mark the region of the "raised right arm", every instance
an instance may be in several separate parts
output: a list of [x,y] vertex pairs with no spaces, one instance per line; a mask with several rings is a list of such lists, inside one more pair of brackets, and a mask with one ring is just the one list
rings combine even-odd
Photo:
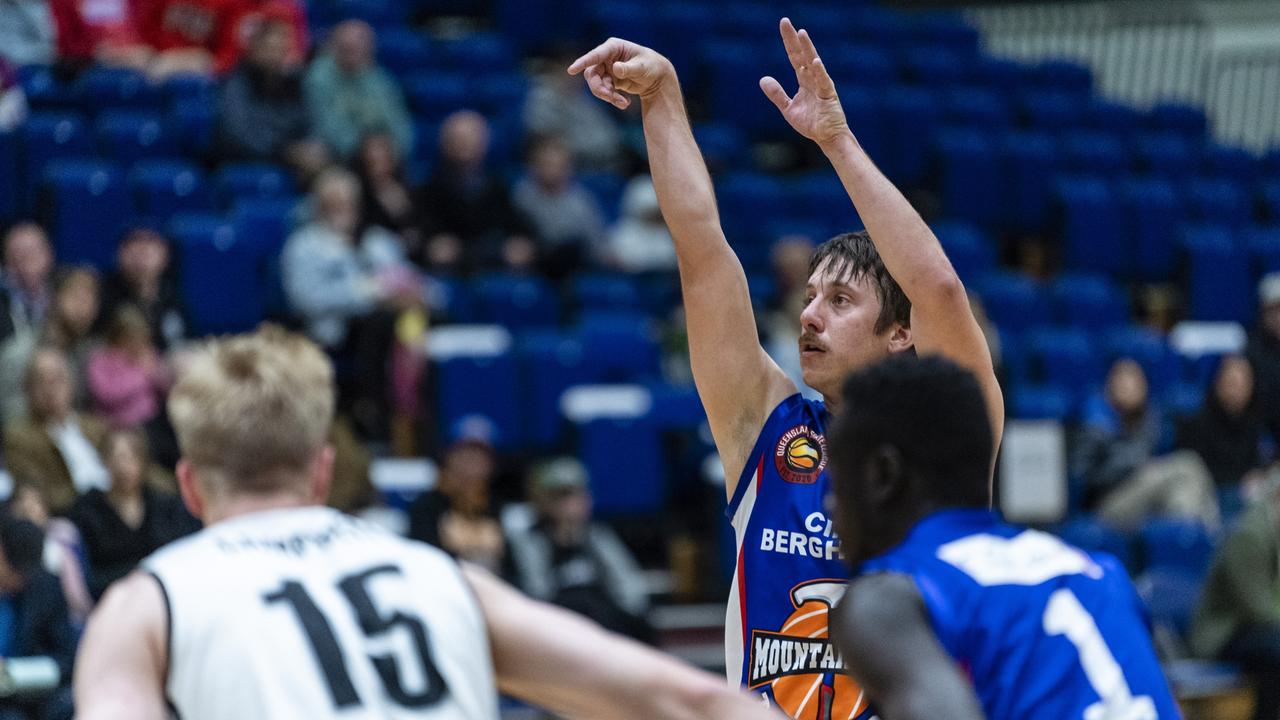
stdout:
[[726,474],[726,488],[730,496],[763,423],[778,402],[795,392],[795,386],[761,348],[744,271],[721,229],[712,183],[692,133],[674,68],[667,59],[648,48],[612,38],[578,60],[568,70],[573,73],[583,72],[595,96],[624,109],[631,103],[627,93],[639,96],[652,177],[662,213],[675,243],[687,323],[692,371]]

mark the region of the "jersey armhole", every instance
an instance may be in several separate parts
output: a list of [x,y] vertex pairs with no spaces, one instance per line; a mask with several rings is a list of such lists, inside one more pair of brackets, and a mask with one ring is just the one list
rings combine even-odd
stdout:
[[168,591],[164,583],[157,573],[150,569],[143,568],[144,572],[154,579],[159,589],[163,600],[165,613],[165,657],[163,682],[164,694],[164,701],[173,720],[181,720],[181,714],[169,694],[170,673],[173,660],[173,630],[174,626],[173,613],[173,605]]
[[767,441],[770,424],[778,417],[780,413],[789,411],[796,402],[803,402],[803,396],[798,392],[782,400],[770,413],[760,427],[756,440],[738,479],[733,496],[726,507],[725,516],[732,521],[736,514],[760,465],[762,455],[771,441]]

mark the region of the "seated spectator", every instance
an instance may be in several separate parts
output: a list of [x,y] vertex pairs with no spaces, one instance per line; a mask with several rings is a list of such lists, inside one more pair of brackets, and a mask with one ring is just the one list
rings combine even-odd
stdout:
[[1253,471],[1265,465],[1261,447],[1264,436],[1264,424],[1254,388],[1254,373],[1248,360],[1241,356],[1227,356],[1222,361],[1215,376],[1213,384],[1201,410],[1182,424],[1178,433],[1177,446],[1195,451],[1207,466],[1218,488],[1236,487]]
[[9,0],[0,4],[0,58],[14,67],[29,65],[51,65],[55,58],[56,37],[50,0]]
[[146,477],[150,462],[145,436],[139,431],[115,431],[107,438],[105,455],[110,475],[109,487],[91,489],[76,500],[67,516],[79,530],[89,569],[89,589],[96,602],[109,585],[132,571],[141,560],[164,545],[199,529],[199,523],[188,513],[177,495],[148,486]]
[[51,277],[54,265],[52,250],[47,235],[39,225],[31,222],[22,222],[9,229],[4,238],[3,257],[4,262],[3,291],[0,295],[0,339],[6,339],[15,334],[34,333],[42,326],[52,297]]
[[59,349],[43,347],[36,350],[31,360],[25,382],[29,415],[22,420],[6,426],[3,445],[6,464],[16,486],[31,485],[48,501],[50,513],[64,515],[79,494],[95,488],[108,488],[109,475],[99,453],[108,433],[107,424],[95,417],[75,412],[72,404],[73,382],[71,369],[66,357]]
[[162,235],[149,227],[139,227],[129,231],[124,237],[117,251],[116,269],[107,277],[103,287],[102,318],[104,322],[115,316],[119,309],[126,306],[134,307],[141,311],[149,324],[151,336],[160,350],[168,350],[182,343],[188,337],[183,306],[170,270],[171,246]]
[[304,177],[311,178],[327,164],[328,156],[323,144],[311,137],[311,122],[304,102],[301,74],[289,64],[289,53],[293,45],[291,25],[282,20],[264,20],[253,25],[253,34],[248,38],[245,56],[221,87],[218,104],[217,137],[218,153],[225,159],[288,163]]
[[564,138],[578,167],[589,170],[619,170],[622,163],[623,136],[610,110],[586,93],[583,84],[563,71],[576,59],[577,53],[567,53],[552,60],[535,79],[523,110],[524,127],[527,136],[541,136],[552,135]]
[[78,629],[82,629],[95,603],[89,592],[83,548],[78,530],[71,521],[61,517],[51,517],[47,503],[36,489],[29,485],[15,487],[7,503],[7,511],[17,518],[29,521],[41,529],[44,534],[43,562],[45,569],[58,579],[67,604],[73,626]]
[[1193,651],[1202,658],[1239,664],[1253,678],[1256,692],[1255,720],[1271,720],[1280,714],[1280,479],[1273,471],[1263,480],[1261,496],[1246,512],[1218,550],[1207,579],[1191,626],[1190,643]]
[[334,449],[334,462],[328,501],[329,506],[347,513],[356,513],[377,504],[377,491],[372,483],[370,473],[371,458],[368,450],[359,440],[349,422],[341,417],[336,417],[329,433],[328,442]]
[[[290,43],[286,53],[286,66],[291,69],[299,68],[305,63],[310,45],[310,38],[305,9],[300,0],[241,0],[240,16],[236,20],[236,36],[242,47],[242,53],[247,49],[260,24],[264,23],[283,22],[292,30],[289,34]],[[234,67],[233,62],[226,67]]]
[[530,220],[542,246],[542,266],[545,272],[554,278],[563,277],[580,268],[588,257],[598,253],[604,234],[604,221],[595,197],[574,179],[572,157],[563,140],[553,137],[545,137],[535,141],[529,152],[528,175],[519,181],[513,192],[514,205]]
[[492,442],[494,430],[486,418],[470,417],[460,422],[441,463],[436,487],[417,498],[408,509],[410,538],[439,547],[458,559],[474,563],[499,574],[507,562],[507,548],[499,522],[491,488],[496,469],[496,460]]
[[413,148],[412,122],[401,92],[394,79],[375,62],[373,30],[364,21],[348,20],[338,25],[332,32],[325,52],[313,61],[305,79],[305,94],[314,130],[334,155],[345,161],[353,157],[363,136],[384,130],[394,138],[398,156],[406,156]]
[[76,65],[100,64],[145,69],[153,59],[155,53],[144,38],[136,13],[135,0],[49,0],[48,4],[55,23],[57,42],[57,54],[60,60]]
[[387,132],[375,132],[364,137],[361,142],[355,165],[362,184],[361,223],[363,227],[377,226],[399,234],[409,256],[416,256],[421,248],[420,220],[415,204],[413,192],[404,175],[402,160],[398,152],[393,138]]
[[586,470],[578,460],[565,457],[543,464],[534,472],[529,494],[536,513],[534,525],[509,537],[514,569],[514,580],[530,596],[560,605],[590,618],[609,630],[652,642],[652,631],[645,618],[649,601],[639,567],[628,549],[607,525],[591,521],[592,500],[588,487]]
[[530,228],[514,207],[506,185],[500,176],[486,167],[490,141],[490,128],[484,117],[472,111],[458,111],[447,117],[440,130],[440,155],[433,174],[422,190],[419,205],[423,218],[422,236],[426,239],[426,260],[429,267],[446,269],[469,268],[501,261],[513,267],[528,267],[535,257],[535,248],[529,238]]
[[359,234],[359,181],[348,170],[330,169],[320,175],[313,190],[314,220],[295,232],[286,243],[281,260],[282,281],[290,305],[305,323],[308,334],[350,371],[337,373],[341,402],[367,436],[383,437],[386,433],[388,370],[397,313],[418,310],[422,304],[422,282],[404,257],[402,248],[393,234],[376,226]]
[[157,80],[177,74],[194,74],[209,75],[228,72],[239,60],[242,45],[238,36],[238,22],[242,14],[241,0],[135,0],[139,31],[143,39],[157,54],[148,66],[148,73]]
[[4,657],[4,675],[11,680],[0,693],[0,719],[7,720],[70,720],[73,716],[71,682],[77,639],[58,580],[42,567],[41,560],[44,544],[41,532],[34,524],[5,513],[0,515],[0,619],[0,657]]
[[1257,323],[1250,332],[1247,346],[1246,355],[1255,371],[1260,408],[1273,436],[1280,438],[1280,273],[1272,273],[1263,278],[1258,287],[1259,310]]
[[1132,359],[1123,358],[1116,361],[1109,373],[1103,397],[1092,403],[1075,443],[1073,458],[1073,473],[1083,478],[1085,489],[1084,505],[1086,509],[1099,512],[1103,519],[1119,529],[1136,530],[1149,515],[1172,515],[1200,519],[1209,529],[1217,529],[1220,520],[1213,480],[1200,457],[1193,452],[1184,450],[1160,457],[1168,448],[1164,422],[1158,409],[1150,403],[1146,376],[1141,366]]
[[606,255],[607,262],[627,272],[672,271],[677,269],[676,255],[673,242],[658,205],[657,196],[650,177],[646,175],[633,178],[625,188],[622,201],[622,216],[610,233]]

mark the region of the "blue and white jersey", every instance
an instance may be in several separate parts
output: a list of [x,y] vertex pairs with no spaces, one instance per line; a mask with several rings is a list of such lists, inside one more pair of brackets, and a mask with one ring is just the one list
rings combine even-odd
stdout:
[[1057,720],[1166,720],[1180,717],[1150,640],[1143,607],[1123,567],[1110,555],[1087,553],[1043,532],[1019,529],[1002,522],[994,513],[976,508],[937,512],[918,523],[901,545],[859,567],[857,576],[886,572],[909,575],[918,587],[937,638],[970,677],[988,718],[998,720],[1053,718]]
[[726,667],[730,680],[762,695],[793,718],[805,720],[849,720],[869,718],[872,714],[859,687],[844,671],[845,663],[828,638],[828,613],[844,593],[849,573],[840,556],[840,544],[823,504],[829,491],[825,434],[828,418],[824,404],[795,394],[782,402],[768,417],[747,462],[727,511],[735,531],[737,547],[735,578],[730,593],[726,622]]

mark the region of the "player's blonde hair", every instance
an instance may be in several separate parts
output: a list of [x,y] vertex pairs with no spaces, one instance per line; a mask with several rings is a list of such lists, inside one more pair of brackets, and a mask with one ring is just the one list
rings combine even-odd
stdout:
[[217,482],[221,491],[267,494],[289,489],[286,485],[304,473],[327,438],[334,411],[333,368],[324,353],[308,339],[275,326],[263,326],[253,333],[212,340],[196,351],[169,396],[168,409],[183,457],[199,470],[206,482]]

